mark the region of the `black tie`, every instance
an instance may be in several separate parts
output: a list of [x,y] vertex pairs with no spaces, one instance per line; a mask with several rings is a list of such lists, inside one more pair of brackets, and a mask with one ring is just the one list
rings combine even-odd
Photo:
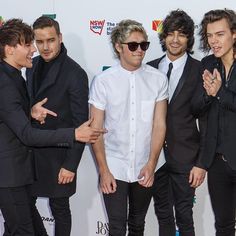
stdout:
[[169,80],[171,73],[171,72],[173,68],[173,63],[169,63],[169,68],[168,69],[167,76],[168,80]]

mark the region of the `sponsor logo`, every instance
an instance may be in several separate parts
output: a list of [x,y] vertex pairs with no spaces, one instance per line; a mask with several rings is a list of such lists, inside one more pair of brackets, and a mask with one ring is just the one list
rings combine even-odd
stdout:
[[43,216],[41,217],[43,222],[46,222],[50,224],[54,224],[55,223],[55,219],[51,217],[47,217]]
[[155,32],[161,33],[163,29],[163,21],[161,20],[153,20],[152,23],[152,30],[157,31]]
[[90,20],[90,30],[94,33],[100,35],[102,35],[104,32],[106,35],[110,35],[113,29],[117,24],[118,23],[114,22],[103,20]]
[[109,66],[103,66],[102,69],[102,71],[104,71],[108,69],[109,68],[111,67]]
[[56,14],[44,14],[41,16],[46,16],[52,19],[56,19]]
[[2,16],[0,16],[0,28],[4,23],[5,22]]
[[118,23],[112,22],[108,22],[106,23],[107,29],[106,33],[107,31],[107,35],[110,35],[113,29]]
[[97,226],[96,235],[107,235],[109,232],[109,225],[108,223],[104,223],[100,221],[97,221]]
[[96,34],[97,34],[101,35],[102,33],[105,22],[105,20],[90,20],[90,30]]

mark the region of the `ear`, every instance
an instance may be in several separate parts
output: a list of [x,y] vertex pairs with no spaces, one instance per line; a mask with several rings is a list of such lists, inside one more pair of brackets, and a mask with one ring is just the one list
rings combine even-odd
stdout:
[[59,40],[61,44],[62,42],[62,34],[60,32],[59,36]]
[[122,52],[122,48],[121,44],[117,43],[115,45],[116,50],[120,53]]
[[14,54],[14,49],[15,47],[7,45],[5,47],[5,55],[6,57],[11,56]]
[[233,33],[233,39],[236,40],[236,31],[234,32]]

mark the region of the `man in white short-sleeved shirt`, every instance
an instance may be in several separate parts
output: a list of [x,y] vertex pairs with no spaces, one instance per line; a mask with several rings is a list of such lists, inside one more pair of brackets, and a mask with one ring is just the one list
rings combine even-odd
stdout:
[[[104,127],[109,131],[93,145],[93,150],[97,161],[100,178],[100,185],[103,195],[109,221],[109,235],[122,236],[126,236],[126,225],[128,220],[128,230],[130,235],[143,235],[144,229],[144,222],[152,194],[152,186],[154,178],[154,173],[157,168],[163,165],[165,161],[163,156],[162,147],[166,130],[165,123],[167,100],[167,81],[166,76],[159,71],[147,65],[141,64],[149,45],[146,32],[140,23],[132,20],[123,20],[114,29],[111,35],[111,40],[114,50],[120,61],[118,65],[112,67],[96,76],[92,83],[91,87],[89,103],[91,104],[91,116],[93,119],[92,127]],[[129,204],[129,210],[127,215],[127,207]]]

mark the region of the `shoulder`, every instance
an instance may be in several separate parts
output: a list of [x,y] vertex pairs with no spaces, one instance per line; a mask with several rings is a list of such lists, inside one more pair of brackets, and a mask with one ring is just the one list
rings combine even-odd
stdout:
[[88,77],[86,72],[78,63],[68,56],[66,56],[64,64],[62,68],[64,74],[65,73],[69,75],[68,77],[72,78],[76,77],[82,79],[86,79],[87,81]]
[[198,60],[189,55],[188,55],[186,63],[190,63],[195,66],[201,66],[201,61]]
[[143,68],[144,72],[148,74],[153,77],[157,78],[161,78],[165,79],[166,77],[166,75],[158,69],[154,67],[150,66],[152,65],[143,64]]
[[158,68],[158,66],[163,57],[165,57],[165,55],[160,58],[155,59],[151,61],[147,62],[147,64],[155,68]]
[[216,64],[217,64],[218,61],[216,57],[212,54],[212,55],[207,56],[202,59],[202,61],[201,61],[204,68],[210,68]]
[[94,79],[99,80],[97,79],[102,80],[108,80],[112,78],[113,77],[119,76],[121,71],[121,69],[119,65],[116,65],[112,66],[105,70],[97,74],[94,78]]

